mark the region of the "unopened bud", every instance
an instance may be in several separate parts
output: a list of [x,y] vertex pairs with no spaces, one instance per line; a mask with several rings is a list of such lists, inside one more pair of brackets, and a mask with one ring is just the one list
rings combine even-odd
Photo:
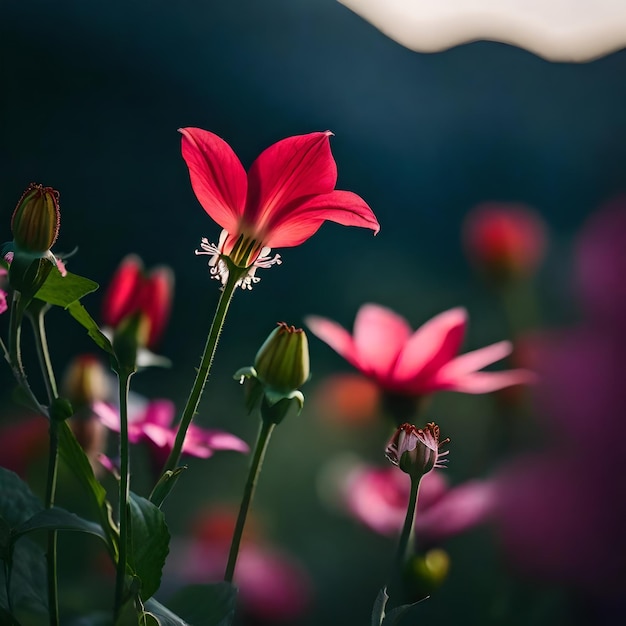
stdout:
[[307,336],[302,329],[297,329],[282,322],[273,330],[257,353],[254,366],[259,380],[268,387],[279,392],[288,392],[297,389],[308,380],[310,373],[310,366]]
[[150,330],[150,324],[148,318],[141,313],[137,313],[125,318],[115,332],[113,339],[113,348],[117,361],[118,374],[129,374],[137,371],[137,357],[140,349],[145,348],[148,338]]
[[15,244],[19,250],[30,253],[42,254],[50,250],[57,238],[59,230],[60,216],[58,201],[59,195],[57,191],[52,188],[32,183],[24,193],[19,201],[13,214],[11,225]]

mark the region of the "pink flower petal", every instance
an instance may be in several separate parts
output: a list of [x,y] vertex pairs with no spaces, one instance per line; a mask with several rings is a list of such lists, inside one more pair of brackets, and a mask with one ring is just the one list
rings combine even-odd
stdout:
[[268,233],[266,245],[272,248],[287,247],[299,245],[309,238],[317,231],[324,221],[331,221],[346,226],[352,226],[372,229],[375,234],[379,232],[380,226],[369,205],[358,195],[347,191],[336,190],[332,192],[295,202],[284,206],[281,210],[274,213],[268,223]]
[[6,292],[4,290],[0,289],[0,314],[4,313],[8,308],[6,296]]
[[176,413],[176,409],[174,403],[168,400],[154,400],[149,402],[141,418],[135,423],[139,422],[158,425],[167,428],[171,427]]
[[251,167],[248,176],[249,185],[244,220],[258,231],[263,232],[269,228],[274,214],[281,211],[289,204],[307,196],[330,193],[335,187],[337,176],[336,165],[331,153],[329,140],[330,132],[326,131],[290,137],[277,142],[262,152]]
[[415,528],[418,536],[426,538],[431,541],[444,539],[458,534],[488,520],[493,515],[496,498],[496,489],[492,484],[478,481],[471,481],[451,489],[436,502],[429,507],[420,509],[418,504],[418,513],[416,517]]
[[354,366],[361,370],[360,360],[359,361],[353,339],[349,332],[335,322],[328,319],[316,316],[307,316],[304,321],[313,334],[326,343],[334,350]]
[[357,314],[354,325],[354,341],[361,369],[366,373],[373,373],[383,380],[390,376],[391,371],[401,351],[411,334],[411,328],[405,319],[388,308],[373,304],[366,304],[361,307]]
[[464,375],[474,372],[500,360],[511,354],[513,347],[510,341],[503,341],[466,353],[455,358],[442,367],[439,371],[437,378],[446,379],[455,379]]
[[223,139],[208,131],[197,128],[184,128],[179,130],[182,134],[182,155],[188,166],[192,187],[197,198],[204,209],[215,222],[230,233],[236,233],[245,205],[247,190],[247,180],[245,171],[241,163],[231,148]]
[[441,384],[440,388],[463,393],[478,394],[488,393],[519,384],[530,384],[536,382],[537,378],[535,374],[527,370],[519,369],[494,372],[476,372],[468,374],[454,381],[449,381]]
[[142,434],[155,444],[158,448],[163,448],[167,447],[171,450],[174,438],[173,432],[166,428],[157,424],[144,422],[141,426],[141,430]]
[[215,450],[228,450],[237,451],[243,453],[248,453],[250,450],[249,445],[244,441],[228,432],[217,430],[210,430],[202,429],[202,437],[206,445]]
[[434,317],[419,328],[407,342],[398,359],[393,375],[398,382],[424,382],[446,363],[454,358],[459,351],[464,335],[467,322],[467,313],[465,309],[459,307],[444,312]]

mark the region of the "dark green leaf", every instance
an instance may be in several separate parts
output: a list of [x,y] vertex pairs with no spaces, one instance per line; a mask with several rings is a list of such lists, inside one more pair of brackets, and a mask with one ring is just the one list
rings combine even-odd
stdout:
[[111,343],[107,337],[101,332],[99,327],[83,306],[77,301],[76,301],[69,304],[67,309],[73,318],[78,322],[87,330],[88,334],[97,345],[103,350],[113,355],[114,353]]
[[32,493],[28,485],[14,473],[4,468],[0,468],[0,514],[9,527],[13,528],[26,521],[35,514],[43,509],[43,506],[39,499]]
[[98,536],[107,542],[107,537],[100,525],[82,518],[59,507],[55,507],[39,512],[25,522],[13,529],[13,542],[28,533],[39,530],[54,530],[77,531]]
[[[11,602],[14,612],[19,615],[19,610],[37,613],[47,613],[47,580],[45,555],[41,547],[28,539],[24,539],[14,546],[11,565],[11,580],[10,584]],[[7,610],[9,609],[6,591],[6,573],[5,566],[0,566],[0,606]]]
[[230,626],[234,617],[237,592],[237,588],[229,583],[223,582],[217,584],[205,585],[191,585],[180,590],[167,602],[173,611],[194,626]]
[[99,286],[96,282],[69,272],[64,277],[57,271],[52,271],[41,288],[35,293],[35,298],[51,304],[66,308],[86,295],[97,290]]
[[195,626],[197,625],[192,625],[178,616],[153,598],[150,598],[145,604],[145,609],[149,611],[157,619],[160,626]]
[[130,514],[131,542],[130,567],[141,580],[141,596],[144,601],[149,598],[159,589],[162,571],[169,549],[170,534],[166,524],[163,512],[150,501],[131,492],[129,502]]
[[0,607],[0,623],[6,626],[20,626],[19,622],[7,611]]
[[106,499],[106,492],[102,486],[95,477],[93,470],[83,450],[65,421],[58,424],[59,446],[59,455],[78,480],[98,514],[100,525],[105,534],[111,555],[115,560],[117,556],[117,549],[118,537],[117,528],[112,519],[110,505]]

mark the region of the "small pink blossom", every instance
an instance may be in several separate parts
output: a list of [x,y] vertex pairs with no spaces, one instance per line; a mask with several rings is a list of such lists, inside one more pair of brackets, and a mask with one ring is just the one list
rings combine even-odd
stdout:
[[310,330],[365,375],[371,378],[385,391],[413,396],[420,396],[443,390],[477,394],[486,393],[514,385],[531,382],[534,378],[533,373],[521,369],[492,372],[483,372],[479,370],[509,355],[513,349],[510,342],[502,341],[462,355],[458,355],[467,328],[467,311],[462,308],[455,308],[441,313],[413,332],[405,319],[389,309],[375,304],[365,304],[359,311],[355,320],[353,336],[336,322],[318,316],[308,316],[305,321]]
[[[164,460],[172,449],[176,435],[176,430],[173,426],[176,411],[175,406],[170,400],[152,400],[139,410],[129,411],[128,436],[131,443],[149,442],[151,446]],[[217,450],[230,450],[245,453],[249,452],[249,446],[236,436],[221,430],[207,429],[192,424],[187,432],[183,447],[183,454],[203,458],[209,458]],[[93,410],[106,427],[116,432],[120,432],[120,420],[118,412],[106,403],[96,402]]]
[[441,458],[448,455],[449,451],[440,451],[441,447],[450,441],[449,439],[440,440],[440,429],[436,424],[431,422],[426,425],[424,429],[419,429],[409,423],[405,423],[398,427],[386,448],[386,457],[404,472],[414,477],[420,478],[427,473],[436,468],[443,468],[448,460]]
[[216,134],[197,128],[182,128],[182,155],[189,169],[191,183],[197,199],[208,214],[223,230],[217,246],[203,238],[200,253],[210,255],[211,275],[225,284],[229,270],[221,256],[228,256],[236,266],[250,269],[238,284],[243,288],[249,288],[259,280],[254,274],[257,268],[266,268],[281,262],[280,255],[270,256],[271,248],[298,246],[314,234],[326,219],[343,225],[368,228],[378,233],[379,225],[371,209],[362,198],[352,192],[336,190],[337,170],[330,148],[330,132],[318,132],[286,138],[272,145],[260,154],[247,173],[230,146]]
[[[442,472],[432,471],[425,475],[421,481],[415,523],[416,534],[421,541],[428,543],[438,542],[462,533],[489,520],[495,505],[495,488],[491,483],[477,480],[470,481],[450,488]],[[344,509],[375,532],[386,535],[394,535],[400,532],[404,523],[410,492],[410,477],[392,467],[377,467],[360,463],[356,463],[342,475],[336,477]]]

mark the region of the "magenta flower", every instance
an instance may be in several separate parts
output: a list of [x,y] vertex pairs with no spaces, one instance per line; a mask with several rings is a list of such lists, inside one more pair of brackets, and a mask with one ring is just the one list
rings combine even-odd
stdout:
[[[153,400],[138,409],[129,411],[128,437],[131,443],[148,442],[163,463],[171,450],[176,436],[176,430],[173,425],[176,410],[174,404],[168,400]],[[220,430],[206,429],[192,424],[187,432],[183,448],[183,454],[203,458],[208,458],[217,450],[230,450],[246,453],[250,450],[248,445],[236,436]],[[105,426],[116,432],[120,432],[120,419],[117,411],[104,402],[95,402],[94,411]]]
[[383,391],[414,396],[420,396],[443,390],[477,394],[486,393],[518,384],[531,382],[534,377],[531,372],[519,369],[495,372],[477,371],[486,366],[502,359],[512,352],[511,342],[504,341],[458,356],[467,325],[467,311],[462,308],[455,308],[437,315],[413,333],[406,319],[387,308],[373,304],[365,304],[359,311],[355,320],[353,336],[335,322],[318,316],[309,316],[305,321],[311,331],[363,373],[374,380]]
[[[422,477],[415,522],[416,533],[420,541],[428,543],[438,542],[462,533],[490,519],[494,508],[495,488],[491,483],[477,480],[467,482],[457,486],[449,487],[444,475],[435,470]],[[410,480],[408,476],[392,467],[377,467],[365,464],[355,463],[340,475],[335,476],[334,485],[339,491],[340,504],[346,511],[375,532],[386,535],[397,535],[404,525],[410,490]]]
[[[7,292],[0,288],[0,314],[4,313],[8,309],[7,300]],[[0,266],[0,280],[7,276],[7,269]]]
[[269,147],[255,160],[247,174],[231,147],[216,134],[197,128],[182,128],[182,154],[188,166],[193,189],[199,202],[212,219],[223,228],[218,244],[214,246],[204,237],[199,254],[208,254],[212,276],[224,284],[228,276],[228,267],[222,257],[228,257],[234,265],[250,269],[238,284],[243,288],[249,288],[259,280],[254,274],[257,268],[266,268],[281,262],[280,255],[270,256],[272,248],[297,246],[312,236],[327,219],[343,225],[370,228],[377,234],[379,225],[371,209],[362,198],[352,192],[335,190],[337,175],[336,165],[330,150],[330,132],[318,132],[286,138]]

